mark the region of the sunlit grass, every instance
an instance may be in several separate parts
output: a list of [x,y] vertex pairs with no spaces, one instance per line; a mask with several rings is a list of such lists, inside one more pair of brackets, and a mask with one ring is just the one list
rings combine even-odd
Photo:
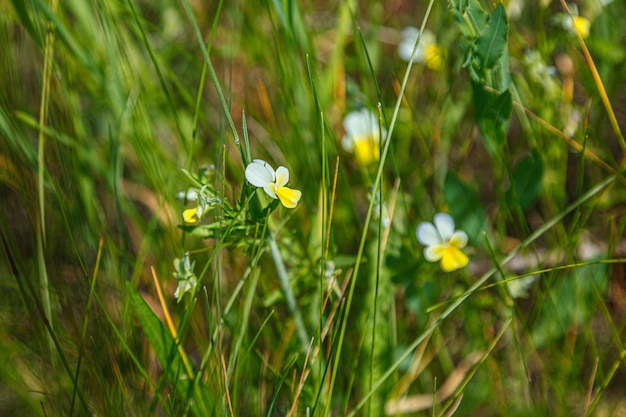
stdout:
[[[626,402],[623,395],[626,294],[623,265],[623,108],[623,3],[589,0],[571,4],[532,5],[512,0],[502,5],[483,2],[324,2],[70,1],[14,0],[0,7],[0,207],[2,292],[0,347],[0,409],[8,415],[230,415],[331,416],[434,415],[519,416],[622,415]],[[434,221],[434,226],[416,235],[418,225]]]

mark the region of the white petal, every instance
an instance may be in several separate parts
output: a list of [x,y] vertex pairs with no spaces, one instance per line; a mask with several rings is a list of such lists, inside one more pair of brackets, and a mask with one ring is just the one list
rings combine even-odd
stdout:
[[453,246],[459,249],[460,249],[464,248],[467,244],[468,240],[468,236],[465,232],[461,230],[458,230],[454,232],[454,233],[450,238],[449,242],[451,246]]
[[262,160],[256,159],[252,163],[247,166],[245,172],[245,176],[249,183],[256,187],[264,187],[266,184],[274,182],[275,173],[272,167],[266,162]]
[[267,194],[274,199],[276,199],[278,198],[275,191],[276,190],[276,186],[275,183],[271,182],[262,187],[266,193]]
[[369,137],[375,133],[378,137],[378,119],[377,115],[365,108],[358,111],[354,111],[345,116],[343,120],[343,125],[347,136],[352,137],[356,136]]
[[279,188],[285,186],[289,181],[289,173],[288,169],[282,166],[279,166],[276,171],[276,181],[275,179],[276,187]]
[[398,53],[401,59],[407,62],[411,59],[411,57],[415,43],[419,34],[419,29],[410,26],[402,29],[402,40],[398,46]]
[[[402,32],[402,40],[398,46],[398,53],[401,59],[407,62],[410,60],[416,42],[419,35],[419,30],[414,27],[406,27]],[[424,62],[424,52],[428,46],[436,44],[436,37],[430,30],[424,30],[422,34],[414,56],[413,57],[413,62],[418,63]]]
[[438,231],[432,223],[428,222],[423,222],[418,225],[416,233],[417,240],[423,245],[428,246],[441,245],[442,241]]
[[427,261],[432,262],[436,262],[442,259],[444,252],[441,245],[432,245],[434,246],[429,246],[424,249],[424,256]]
[[343,122],[343,126],[347,136],[351,137],[352,136],[359,133],[362,123],[362,117],[360,111],[354,111],[349,113],[344,117]]
[[454,219],[447,213],[437,213],[434,217],[434,223],[439,232],[440,235],[443,240],[446,241],[450,239],[454,233],[455,229]]

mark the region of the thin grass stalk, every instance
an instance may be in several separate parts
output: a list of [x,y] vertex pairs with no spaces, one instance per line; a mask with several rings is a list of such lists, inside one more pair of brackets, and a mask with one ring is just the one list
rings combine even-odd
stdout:
[[72,397],[69,416],[73,415],[75,400],[78,389],[78,377],[79,377],[82,359],[84,352],[84,344],[86,337],[90,313],[95,292],[95,286],[102,256],[103,245],[104,241],[101,237],[99,243],[96,260],[91,280],[89,295],[84,317],[79,348],[75,375],[74,380],[74,388],[72,393]]
[[236,365],[243,340],[248,329],[248,324],[254,296],[256,293],[256,289],[260,274],[260,270],[256,269],[251,278],[249,288],[244,303],[242,318],[239,331],[234,340],[231,357],[230,356],[226,376],[226,383],[230,385],[231,378]]
[[[574,30],[582,50],[584,56],[599,93],[613,129],[617,137],[623,152],[626,154],[626,141],[622,133],[616,118],[614,111],[603,84],[592,57],[581,35],[578,30]],[[561,5],[572,21],[573,28],[577,28],[574,22],[574,18],[565,0],[560,0]],[[620,164],[623,165],[626,160],[626,155],[625,155]]]
[[196,19],[190,4],[188,0],[183,0],[183,6],[194,31],[199,46],[218,96],[220,102],[233,136],[234,142],[239,152],[242,162],[245,162],[246,158],[242,149],[238,133],[233,120],[220,83],[209,55],[209,50],[204,41]]
[[185,143],[184,136],[181,126],[176,105],[175,105],[171,94],[164,77],[159,63],[152,47],[143,28],[133,0],[126,0],[129,6],[141,37],[143,44],[147,51],[152,64],[159,80],[159,82],[164,93],[176,126],[176,129],[182,142]]
[[[44,63],[42,79],[43,80],[39,114],[37,180],[38,210],[36,225],[37,233],[36,243],[40,285],[41,285],[41,295],[45,316],[52,320],[52,316],[49,283],[45,258],[46,235],[45,220],[45,195],[44,191],[45,179],[45,160],[46,138],[44,131],[44,127],[47,123],[50,94],[50,88],[54,55],[55,32],[51,22],[47,22],[46,26],[47,28],[45,48],[44,53]],[[48,344],[51,362],[54,368],[56,364],[52,339],[48,338]],[[56,15],[58,0],[52,0],[51,5],[51,13]],[[53,324],[50,320],[49,326],[53,329]]]
[[177,349],[185,367],[185,369],[190,378],[194,378],[194,372],[192,367],[182,345],[177,331],[166,303],[163,294],[159,280],[154,267],[151,267],[151,273],[159,301],[162,308],[166,323],[174,342],[177,346]]
[[[193,119],[192,130],[192,142],[191,147],[189,150],[189,155],[186,169],[191,170],[192,162],[197,135],[201,105],[204,88],[208,67],[206,63],[204,63],[202,69],[196,100]],[[213,43],[213,39],[216,31],[223,3],[223,0],[219,0],[213,22],[209,39],[206,44],[207,52],[210,56],[210,51]]]
[[301,344],[302,352],[307,352],[309,347],[310,339],[299,309],[290,283],[288,274],[274,235],[270,232],[267,237],[271,256],[274,262],[276,270],[287,304],[289,311],[293,318],[299,340]]
[[[372,214],[374,203],[373,198],[369,204],[365,220],[365,225],[361,237],[353,275],[346,303],[345,313],[342,320],[335,360],[333,367],[329,391],[329,396],[324,415],[328,416],[330,412],[330,406],[332,397],[345,336],[349,314],[352,303],[353,296],[368,233],[368,227]],[[435,0],[430,0],[420,29],[420,35],[416,41],[411,59],[407,65],[401,87],[398,96],[388,131],[375,180],[371,191],[375,193],[379,191],[382,178],[383,170],[399,112],[413,62],[413,57],[417,50],[423,32],[431,12]]]

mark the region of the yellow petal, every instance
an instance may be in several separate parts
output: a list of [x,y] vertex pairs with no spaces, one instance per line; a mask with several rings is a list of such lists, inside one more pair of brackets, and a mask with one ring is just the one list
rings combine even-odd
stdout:
[[301,191],[288,188],[289,187],[280,187],[276,189],[276,194],[279,199],[284,206],[288,208],[295,208],[297,205],[301,197]]
[[574,27],[575,29],[581,36],[584,39],[588,37],[590,33],[590,24],[591,24],[589,20],[581,16],[575,16],[573,17],[574,21]]
[[367,166],[371,163],[378,160],[380,156],[380,151],[378,141],[376,141],[374,137],[369,137],[367,138],[359,138],[354,140],[354,154],[357,161],[359,165],[363,166]]
[[453,246],[448,246],[445,251],[441,259],[440,264],[441,267],[444,272],[450,272],[464,267],[468,264],[469,260],[468,256],[463,252],[459,249]]
[[197,208],[193,208],[191,209],[187,209],[183,211],[183,216],[184,222],[189,223],[196,223],[199,219],[196,214]]
[[435,71],[439,71],[443,70],[444,66],[444,53],[441,47],[435,44],[426,46],[424,53],[424,60],[428,68]]

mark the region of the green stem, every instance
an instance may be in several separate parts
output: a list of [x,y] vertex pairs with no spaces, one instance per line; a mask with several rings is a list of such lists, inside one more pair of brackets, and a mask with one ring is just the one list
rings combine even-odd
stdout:
[[308,350],[310,342],[310,338],[306,329],[292,289],[290,285],[288,273],[276,241],[273,234],[269,232],[268,237],[270,252],[275,265],[276,269],[281,285],[287,304],[290,313],[293,317],[300,342],[304,353]]
[[[332,371],[330,385],[328,390],[329,396],[324,414],[326,416],[330,415],[330,409],[333,392],[341,356],[351,306],[355,290],[355,286],[359,273],[368,232],[368,228],[373,210],[374,200],[372,199],[369,205],[360,241],[357,257],[346,300],[344,315],[340,327],[334,363]],[[379,192],[382,179],[382,174],[397,120],[398,115],[413,63],[412,59],[407,65],[392,117],[388,132],[381,155],[380,161],[374,183],[372,189],[373,194]],[[423,31],[428,20],[435,0],[430,0],[427,7],[420,29],[420,35],[417,42],[421,41]],[[374,387],[370,394],[379,387],[380,384]]]

